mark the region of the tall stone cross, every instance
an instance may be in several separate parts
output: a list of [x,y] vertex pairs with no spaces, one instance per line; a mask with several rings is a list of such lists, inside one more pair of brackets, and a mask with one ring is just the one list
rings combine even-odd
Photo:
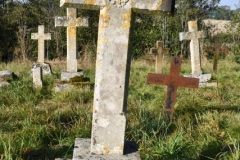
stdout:
[[91,153],[99,155],[123,155],[125,133],[126,121],[126,113],[127,103],[128,87],[130,68],[131,54],[130,45],[130,38],[132,35],[131,28],[132,30],[133,16],[134,12],[143,13],[165,11],[165,13],[169,13],[172,8],[172,0],[126,0],[61,0],[60,3],[61,6],[65,5],[78,4],[80,8],[85,9],[100,10],[98,34],[97,56],[96,63],[96,69],[95,84],[94,97],[92,129],[91,144]]
[[179,34],[180,40],[180,41],[185,40],[191,40],[190,44],[191,62],[192,71],[192,75],[194,75],[198,76],[202,74],[201,65],[200,54],[199,45],[199,41],[198,39],[207,37],[206,36],[206,32],[202,31],[198,31],[197,21],[190,21],[189,20],[188,25],[189,32],[182,32]]
[[76,42],[77,32],[76,34],[77,28],[78,27],[88,27],[88,19],[86,18],[77,18],[77,9],[75,8],[67,8],[67,17],[55,17],[55,27],[62,26],[68,27],[67,28],[67,71],[70,72],[77,72],[77,68],[76,47],[77,47]]
[[38,33],[32,33],[31,35],[31,39],[38,40],[38,62],[40,63],[44,63],[44,52],[45,54],[44,49],[45,49],[44,44],[44,40],[51,40],[51,33],[44,33],[44,25],[39,25],[38,28]]
[[179,76],[181,68],[182,59],[178,57],[173,57],[171,61],[170,72],[170,74],[168,75],[155,74],[149,73],[147,77],[147,82],[148,84],[152,84],[167,85],[167,92],[165,98],[164,113],[168,116],[171,121],[173,117],[174,108],[174,105],[176,100],[176,96],[178,87],[197,88],[198,88],[199,83],[199,79],[197,78],[193,78],[181,77]]
[[155,55],[156,59],[155,66],[155,73],[161,74],[162,72],[164,57],[164,55],[168,53],[169,50],[167,48],[163,48],[163,41],[157,41],[156,46],[156,48],[151,48],[150,53],[154,55]]

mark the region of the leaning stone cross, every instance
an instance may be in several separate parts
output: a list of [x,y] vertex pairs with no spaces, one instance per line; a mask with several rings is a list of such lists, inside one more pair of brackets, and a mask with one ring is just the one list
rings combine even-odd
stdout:
[[164,55],[168,53],[169,50],[167,48],[163,48],[163,41],[157,41],[156,46],[156,48],[151,48],[150,53],[156,56],[155,71],[155,73],[161,74],[162,72],[163,65]]
[[67,17],[55,17],[55,27],[59,26],[63,26],[67,27],[67,71],[70,72],[77,72],[77,66],[76,49],[76,38],[77,32],[76,34],[77,27],[88,27],[88,19],[86,18],[77,18],[77,10],[74,8],[67,8]]
[[199,45],[199,41],[198,39],[207,37],[206,36],[206,32],[202,31],[198,31],[197,22],[198,21],[190,21],[189,20],[188,25],[189,32],[182,32],[179,34],[180,40],[180,41],[185,40],[191,40],[190,44],[191,62],[192,71],[192,75],[194,75],[198,76],[202,74],[201,66],[200,55]]
[[173,57],[171,61],[170,72],[170,74],[168,75],[156,74],[149,73],[147,77],[147,83],[150,84],[154,84],[167,85],[167,92],[165,98],[164,112],[171,121],[173,117],[174,108],[174,105],[176,100],[177,88],[180,87],[194,88],[198,88],[199,83],[199,79],[198,78],[194,78],[180,77],[179,75],[181,68],[182,59],[178,57]]
[[51,33],[44,33],[44,25],[39,25],[38,28],[38,33],[32,33],[31,35],[31,39],[38,40],[38,62],[40,63],[44,63],[44,48],[45,50],[44,44],[44,40],[51,40]]
[[132,23],[134,22],[133,17],[134,12],[143,13],[164,11],[168,14],[171,10],[172,6],[172,0],[126,0],[61,0],[60,3],[61,6],[65,5],[78,4],[81,9],[85,9],[100,10],[99,21],[98,36],[95,83],[93,112],[92,131],[91,142],[91,153],[98,155],[123,155],[125,134],[128,87],[131,57],[130,42]]

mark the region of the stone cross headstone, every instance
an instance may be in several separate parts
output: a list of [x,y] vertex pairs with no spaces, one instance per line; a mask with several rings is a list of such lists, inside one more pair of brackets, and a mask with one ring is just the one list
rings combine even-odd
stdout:
[[167,85],[167,92],[165,98],[164,112],[171,121],[173,117],[174,108],[174,105],[176,100],[176,96],[178,87],[197,88],[198,88],[199,83],[199,79],[197,78],[193,78],[183,77],[179,76],[181,68],[182,59],[178,57],[173,57],[171,61],[170,72],[170,74],[168,75],[156,74],[149,73],[147,77],[147,83],[150,84]]
[[38,33],[32,33],[31,35],[31,39],[36,40],[38,40],[38,58],[37,62],[42,63],[44,63],[45,60],[44,59],[45,55],[44,57],[45,51],[44,53],[45,48],[44,45],[45,47],[44,42],[46,40],[51,40],[51,33],[44,33],[44,25],[39,25],[38,28]]
[[76,47],[77,47],[76,43],[77,33],[77,27],[88,27],[88,19],[86,18],[77,18],[77,9],[75,8],[67,8],[67,16],[65,17],[55,17],[55,27],[62,26],[68,27],[67,28],[67,72],[76,72],[78,71],[77,64],[77,51]]
[[155,73],[161,74],[162,72],[164,57],[165,54],[169,54],[168,53],[169,50],[166,48],[164,48],[163,43],[163,41],[157,41],[156,46],[156,48],[151,48],[150,53],[154,55],[155,55],[156,59],[155,66]]
[[205,85],[211,78],[211,74],[202,74],[201,65],[200,51],[199,40],[201,38],[205,38],[206,36],[206,32],[204,31],[198,31],[197,22],[198,21],[190,21],[189,20],[188,25],[189,32],[182,32],[179,34],[180,40],[180,41],[185,40],[190,40],[190,46],[191,62],[192,74],[190,75],[185,75],[183,76],[190,77],[195,77],[200,79],[200,86],[205,86]]
[[[143,13],[152,12],[159,13],[159,11],[165,11],[165,13],[169,13],[172,8],[172,0],[130,0],[85,0],[86,1],[79,0],[60,0],[60,6],[66,5],[77,4],[82,9],[100,10],[98,34],[97,56],[96,63],[96,70],[95,83],[93,112],[92,131],[90,152],[92,159],[97,157],[101,160],[101,156],[111,155],[112,156],[123,156],[123,152],[126,147],[124,142],[126,122],[127,98],[131,56],[130,42],[132,23],[134,22],[133,17],[134,12]],[[122,159],[118,157],[115,159]]]
[[206,36],[206,32],[202,31],[198,31],[197,21],[190,21],[189,20],[188,25],[189,32],[181,32],[179,36],[180,36],[180,41],[185,40],[191,40],[190,45],[191,60],[192,74],[194,75],[198,75],[198,76],[202,74],[201,65],[200,56],[199,43],[199,39],[201,38],[205,38]]

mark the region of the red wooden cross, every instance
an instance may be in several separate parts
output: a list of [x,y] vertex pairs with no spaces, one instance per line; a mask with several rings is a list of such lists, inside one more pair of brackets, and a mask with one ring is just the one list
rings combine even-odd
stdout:
[[173,57],[171,61],[170,72],[170,74],[169,75],[165,75],[149,73],[147,77],[147,83],[150,84],[154,84],[167,85],[167,92],[165,98],[165,102],[164,111],[165,113],[169,118],[171,121],[173,117],[174,107],[174,106],[176,99],[177,88],[180,87],[194,88],[198,88],[199,83],[199,79],[197,78],[180,77],[179,74],[180,74],[182,59],[179,57]]

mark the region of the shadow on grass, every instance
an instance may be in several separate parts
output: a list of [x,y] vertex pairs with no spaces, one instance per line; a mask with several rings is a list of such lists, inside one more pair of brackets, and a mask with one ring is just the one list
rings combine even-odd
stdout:
[[70,146],[60,146],[62,147],[57,147],[53,148],[43,147],[36,149],[30,149],[28,150],[24,153],[22,155],[23,160],[55,160],[55,158],[62,158],[66,156],[67,155],[72,156],[73,152],[73,146],[69,147]]

